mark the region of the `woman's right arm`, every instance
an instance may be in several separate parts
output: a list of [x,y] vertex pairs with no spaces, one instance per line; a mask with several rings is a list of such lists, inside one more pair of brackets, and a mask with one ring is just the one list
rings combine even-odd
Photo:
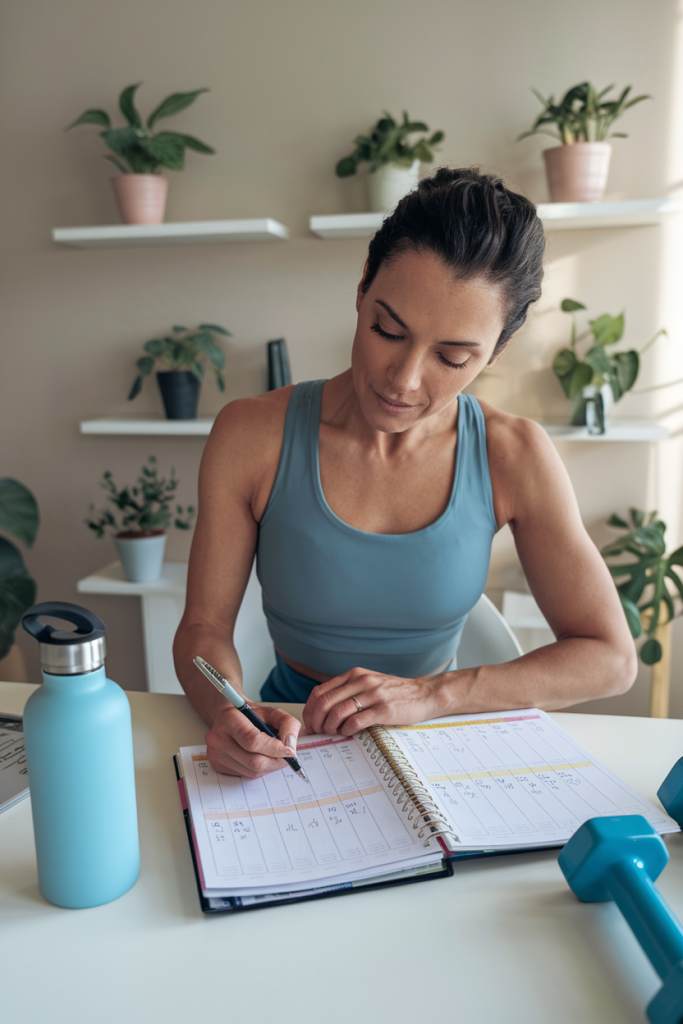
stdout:
[[[199,654],[225,676],[238,691],[242,692],[242,670],[233,641],[234,626],[251,571],[257,542],[258,522],[265,509],[277,468],[289,390],[285,396],[278,393],[232,402],[218,415],[203,455],[199,477],[198,517],[189,560],[186,607],[173,644],[176,673],[191,703],[210,728],[206,736],[209,761],[217,771],[254,778],[283,767],[282,757],[292,753],[283,742],[262,734],[211,685],[193,664],[192,658]],[[298,720],[280,710],[259,705],[258,713],[283,739],[295,744],[300,727]]]

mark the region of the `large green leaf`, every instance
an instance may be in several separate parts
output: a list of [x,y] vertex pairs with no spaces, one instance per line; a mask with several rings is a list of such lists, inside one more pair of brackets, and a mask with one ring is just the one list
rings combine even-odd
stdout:
[[219,325],[213,324],[207,324],[203,323],[199,325],[199,329],[212,331],[218,333],[227,337],[232,337],[231,332],[224,328]]
[[36,592],[35,581],[25,572],[19,572],[5,579],[0,579],[0,658],[5,657],[14,641],[14,634],[24,612],[35,602]]
[[622,392],[625,392],[631,389],[635,383],[639,372],[639,356],[637,351],[633,350],[616,353],[609,358],[614,367]]
[[576,367],[571,375],[568,394],[571,399],[580,395],[584,387],[588,386],[591,382],[593,376],[593,372],[590,366],[585,363],[577,363]]
[[560,307],[562,311],[569,313],[586,309],[585,305],[577,301],[570,298],[562,300]]
[[78,118],[65,128],[65,132],[76,126],[82,124],[96,124],[110,129],[111,125],[109,116],[104,110],[98,109],[91,109],[86,111]]
[[0,584],[4,581],[18,574],[27,574],[27,570],[22,556],[18,548],[11,542],[0,536]]
[[335,171],[337,176],[341,178],[352,176],[356,174],[357,170],[357,165],[356,160],[352,157],[346,157],[337,162]]
[[665,540],[660,531],[654,526],[642,526],[635,530],[632,534],[633,541],[642,547],[647,554],[660,557],[665,553]]
[[185,147],[204,154],[213,154],[216,152],[213,148],[202,142],[195,137],[189,135],[178,133],[167,133],[174,135],[184,143]]
[[181,138],[173,133],[160,133],[155,136],[141,140],[141,146],[153,159],[166,168],[180,171],[184,165],[184,158],[185,146]]
[[649,638],[643,645],[640,651],[640,655],[641,659],[646,665],[650,666],[660,661],[662,656],[662,648],[660,642],[653,638]]
[[613,513],[607,521],[607,525],[609,526],[621,528],[628,529],[628,523],[617,515]]
[[619,341],[623,335],[624,327],[624,315],[623,313],[616,317],[605,314],[589,322],[590,327],[597,345],[610,345]]
[[121,93],[119,99],[119,106],[121,111],[128,121],[130,126],[139,127],[142,125],[141,117],[134,104],[134,97],[136,90],[140,87],[140,83],[125,88]]
[[634,603],[622,594],[620,593],[620,599],[631,634],[634,639],[638,637],[642,630],[640,612]]
[[158,120],[164,118],[175,115],[190,106],[196,100],[197,96],[204,92],[209,92],[208,88],[202,88],[191,92],[171,94],[154,110],[148,119],[147,125],[150,130]]
[[30,548],[34,543],[39,524],[39,514],[37,504],[33,495],[30,490],[18,481],[10,477],[0,478],[0,529],[4,530],[24,543]]
[[611,366],[607,355],[603,347],[597,345],[590,348],[585,356],[585,361],[595,373],[607,377],[611,374]]

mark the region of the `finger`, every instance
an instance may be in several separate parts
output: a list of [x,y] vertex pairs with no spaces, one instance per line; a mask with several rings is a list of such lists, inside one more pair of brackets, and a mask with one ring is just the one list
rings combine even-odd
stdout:
[[[357,704],[352,696],[334,705],[325,718],[321,728],[322,732],[329,735],[333,735],[337,734],[341,731],[341,727],[351,718],[356,718],[364,711],[370,710],[359,699]],[[362,709],[359,713],[358,704],[360,704]],[[369,702],[370,698],[366,695],[365,699]],[[359,730],[354,727],[354,732]]]
[[[274,737],[262,732],[243,715],[237,711],[234,723],[230,731],[234,738],[245,751],[280,759],[291,755],[291,751],[279,737]],[[262,707],[257,706],[256,712],[261,718]],[[268,724],[272,727],[272,722]]]
[[314,724],[316,709],[320,700],[326,696],[329,692],[346,683],[353,669],[352,669],[325,682],[317,685],[311,693],[304,708],[302,717],[308,734],[317,732]]
[[268,773],[282,769],[286,765],[282,759],[249,752],[243,749],[232,737],[216,736],[210,732],[206,735],[207,749],[207,756],[213,768],[222,774],[230,774],[243,776],[247,778],[258,778]]
[[285,745],[295,751],[298,738],[303,724],[292,715],[280,708],[259,705],[257,711],[259,715],[279,737]]
[[[319,696],[311,717],[316,732],[329,732],[324,725],[334,708],[337,712],[337,724],[358,710],[357,706],[351,698],[355,696],[362,706],[370,706],[374,703],[369,685],[371,678],[369,674],[365,673],[354,677],[338,688]],[[344,704],[345,711],[341,708]]]

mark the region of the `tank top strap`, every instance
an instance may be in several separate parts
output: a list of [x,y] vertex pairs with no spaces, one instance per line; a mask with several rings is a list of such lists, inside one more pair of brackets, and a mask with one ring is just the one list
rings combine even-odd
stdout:
[[494,533],[498,530],[495,514],[487,448],[486,425],[483,411],[477,399],[473,395],[463,393],[458,397],[459,407],[458,440],[456,456],[456,479],[457,485],[454,489],[453,512],[460,500],[466,500],[470,503],[478,500],[488,514]]
[[326,380],[305,381],[296,385],[291,394],[286,415],[278,470],[261,523],[265,522],[274,504],[283,493],[309,497],[314,490],[313,467],[317,465],[317,450],[322,392]]

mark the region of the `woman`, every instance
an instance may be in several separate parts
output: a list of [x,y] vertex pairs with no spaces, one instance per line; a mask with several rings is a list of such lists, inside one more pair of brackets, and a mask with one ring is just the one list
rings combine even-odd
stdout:
[[[585,531],[566,472],[545,432],[535,423],[502,412],[463,393],[525,321],[529,304],[540,297],[544,236],[534,205],[496,179],[473,170],[440,170],[402,200],[372,241],[357,297],[358,320],[350,369],[328,381],[309,382],[229,404],[218,416],[202,459],[198,519],[190,560],[186,609],[174,646],[177,674],[194,706],[208,724],[207,753],[216,771],[254,778],[279,768],[295,748],[300,723],[282,710],[260,706],[259,712],[281,739],[265,737],[209,687],[191,661],[199,653],[239,687],[242,673],[231,635],[255,554],[266,614],[278,662],[262,690],[262,700],[305,702],[304,723],[309,732],[352,734],[374,724],[408,724],[441,715],[536,706],[549,710],[627,690],[636,671],[634,648],[611,577]],[[452,664],[464,621],[484,590],[494,533],[508,524],[530,587],[556,637],[556,642],[505,664],[458,671]]]

